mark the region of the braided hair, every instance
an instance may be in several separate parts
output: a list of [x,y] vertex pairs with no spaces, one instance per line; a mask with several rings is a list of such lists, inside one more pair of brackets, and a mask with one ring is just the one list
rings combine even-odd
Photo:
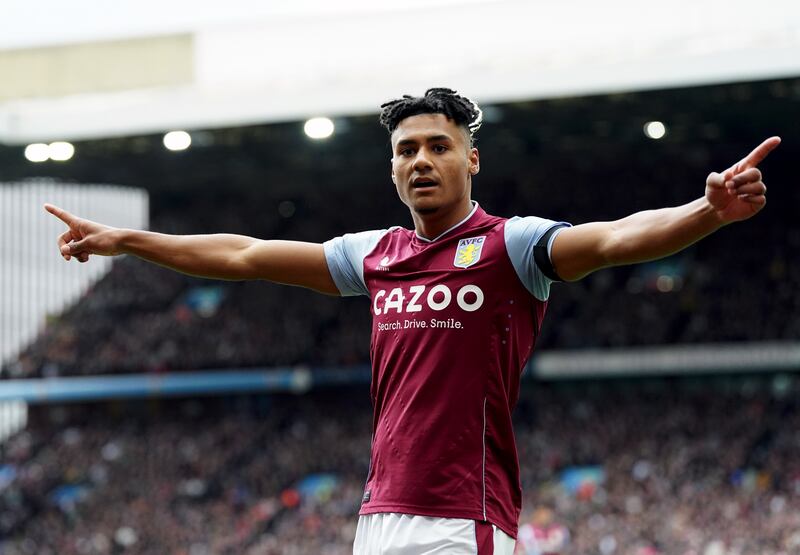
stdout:
[[422,114],[442,114],[466,130],[470,139],[470,147],[474,141],[474,135],[482,125],[483,115],[481,110],[476,103],[466,97],[458,95],[456,91],[448,88],[431,88],[421,97],[405,95],[401,98],[387,102],[381,105],[380,123],[392,134],[401,121],[412,116]]

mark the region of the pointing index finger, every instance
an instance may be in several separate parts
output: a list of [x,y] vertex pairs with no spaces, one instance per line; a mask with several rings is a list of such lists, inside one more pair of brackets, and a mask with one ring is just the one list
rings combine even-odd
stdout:
[[741,161],[737,166],[738,173],[756,166],[765,159],[767,155],[779,145],[781,141],[780,137],[774,136],[765,140]]
[[44,205],[45,210],[52,214],[61,220],[68,225],[72,225],[75,220],[74,216],[68,212],[54,205],[48,203]]

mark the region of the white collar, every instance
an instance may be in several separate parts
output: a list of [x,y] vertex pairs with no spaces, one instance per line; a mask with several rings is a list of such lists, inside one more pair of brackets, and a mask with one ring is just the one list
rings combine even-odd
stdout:
[[466,217],[433,239],[429,239],[422,236],[415,230],[416,237],[422,241],[429,243],[435,242],[441,238],[445,235],[457,228],[469,220],[475,213],[479,206],[475,200],[471,201],[473,205],[472,209]]

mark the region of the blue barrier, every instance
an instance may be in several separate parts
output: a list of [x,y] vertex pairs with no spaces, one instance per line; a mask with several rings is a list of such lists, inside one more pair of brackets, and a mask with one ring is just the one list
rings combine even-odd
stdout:
[[361,365],[350,367],[331,367],[314,369],[307,367],[216,370],[174,373],[85,376],[0,381],[0,401],[21,400],[30,403],[48,403],[152,397],[210,395],[234,393],[263,392],[278,392],[303,393],[315,387],[326,387],[345,384],[368,383],[370,378],[369,365]]

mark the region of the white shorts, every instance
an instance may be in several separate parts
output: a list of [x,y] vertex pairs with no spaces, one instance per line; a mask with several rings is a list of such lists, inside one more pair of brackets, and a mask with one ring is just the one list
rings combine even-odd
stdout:
[[492,524],[465,519],[430,517],[397,513],[380,513],[359,516],[353,551],[354,555],[513,555],[516,541]]

